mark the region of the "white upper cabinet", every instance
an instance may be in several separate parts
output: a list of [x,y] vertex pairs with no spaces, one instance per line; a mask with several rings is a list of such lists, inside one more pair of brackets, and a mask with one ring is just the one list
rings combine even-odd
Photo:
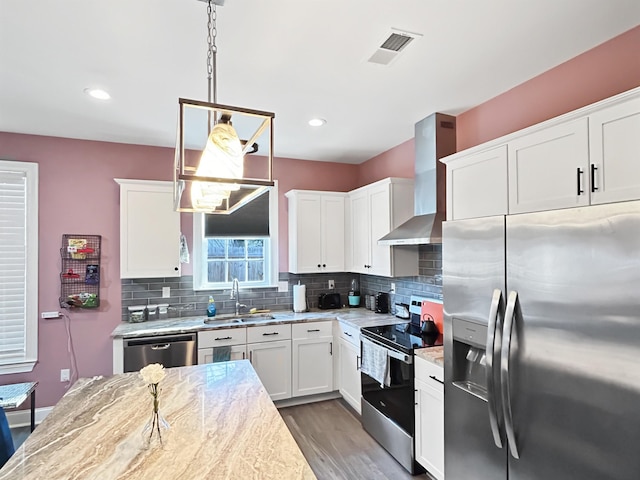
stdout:
[[594,112],[589,118],[590,142],[590,152],[591,204],[597,204],[636,199],[640,198],[640,98],[634,98],[629,101]]
[[412,179],[387,178],[353,191],[349,194],[350,208],[349,257],[351,261],[351,272],[383,276],[414,276],[418,274],[418,246],[397,246],[379,245],[378,240],[413,216],[414,212],[413,192],[414,184]]
[[293,273],[344,272],[345,267],[345,193],[292,190],[286,193],[289,206],[289,271]]
[[174,210],[173,199],[173,182],[115,179],[120,185],[120,268],[121,278],[145,278],[180,277],[179,251],[180,245],[180,214]]
[[507,169],[507,149],[506,144],[492,149],[469,155],[450,165],[447,171],[447,220],[453,220],[507,214],[508,210]]
[[[605,100],[461,152],[442,159],[447,166],[447,219],[451,220],[507,213],[515,214],[640,199],[640,87]],[[508,191],[508,209],[505,210],[504,196]],[[498,178],[509,178],[503,183]]]
[[508,143],[509,214],[546,210],[589,205],[588,181],[589,152],[588,141],[588,121],[586,118],[560,124],[514,139]]

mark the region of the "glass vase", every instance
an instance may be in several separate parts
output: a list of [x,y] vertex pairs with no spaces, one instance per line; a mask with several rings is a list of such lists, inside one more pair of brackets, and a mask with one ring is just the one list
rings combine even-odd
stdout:
[[142,430],[143,448],[146,449],[158,448],[167,449],[170,433],[170,426],[169,424],[159,411],[152,411],[151,417]]

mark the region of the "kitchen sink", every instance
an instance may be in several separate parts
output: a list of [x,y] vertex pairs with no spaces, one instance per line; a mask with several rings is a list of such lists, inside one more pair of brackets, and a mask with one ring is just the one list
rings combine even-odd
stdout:
[[209,317],[204,320],[204,323],[211,325],[231,325],[241,323],[254,321],[274,319],[274,316],[268,313],[258,313],[252,314],[249,313],[245,314],[228,314],[218,315],[214,317]]

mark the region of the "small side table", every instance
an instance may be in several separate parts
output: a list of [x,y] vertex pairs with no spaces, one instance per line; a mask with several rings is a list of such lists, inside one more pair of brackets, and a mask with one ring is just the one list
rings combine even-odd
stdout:
[[31,431],[35,430],[35,390],[39,382],[27,382],[25,383],[21,383],[4,385],[0,385],[0,407],[7,408],[16,408],[22,404],[30,395],[31,399],[31,414],[30,412]]

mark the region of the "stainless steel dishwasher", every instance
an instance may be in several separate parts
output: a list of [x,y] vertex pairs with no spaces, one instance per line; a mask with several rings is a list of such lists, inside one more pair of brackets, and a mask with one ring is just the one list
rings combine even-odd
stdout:
[[138,371],[146,365],[154,363],[160,363],[167,368],[172,367],[197,365],[197,357],[196,334],[183,334],[179,335],[171,335],[144,337],[129,339],[124,339],[124,372],[131,372]]

